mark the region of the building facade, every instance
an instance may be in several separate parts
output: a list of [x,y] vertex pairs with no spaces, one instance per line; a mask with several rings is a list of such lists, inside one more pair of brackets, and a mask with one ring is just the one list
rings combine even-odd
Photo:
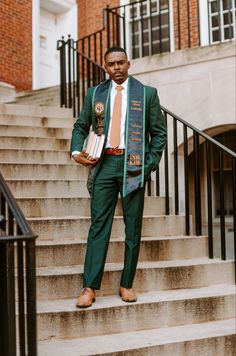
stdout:
[[[103,55],[107,47],[118,44],[125,47],[131,60],[131,73],[146,84],[154,86],[158,89],[162,105],[219,141],[232,150],[236,152],[235,85],[235,48],[236,26],[236,0],[145,0],[140,1],[118,0],[107,1],[103,0],[19,0],[7,0],[0,3],[0,92],[5,94],[12,90],[19,91],[53,86],[59,84],[60,77],[59,66],[59,53],[57,49],[57,41],[63,37],[67,39],[68,34],[75,40],[79,39],[76,49],[98,64],[103,65]],[[219,215],[218,162],[213,151],[214,161],[212,169],[214,224],[217,232],[220,222]],[[226,163],[224,169],[228,189],[225,198],[225,205],[228,228],[228,239],[233,238],[232,221],[232,184],[228,180],[230,165]],[[204,186],[202,190],[203,210],[203,220],[207,222],[204,210],[206,203],[206,192]],[[178,140],[179,150],[184,140],[180,133]],[[202,170],[204,175],[206,164],[203,158]],[[180,211],[184,203],[180,196]],[[180,184],[180,193],[185,189]],[[203,143],[201,148],[203,153],[205,148]],[[189,185],[193,190],[193,180]],[[192,163],[190,150],[190,167]]]

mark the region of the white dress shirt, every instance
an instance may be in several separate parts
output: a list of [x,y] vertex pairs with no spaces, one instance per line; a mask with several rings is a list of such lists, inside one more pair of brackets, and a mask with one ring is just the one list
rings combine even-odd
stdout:
[[[121,122],[120,143],[119,148],[124,150],[125,146],[125,124],[126,120],[127,102],[128,77],[127,80],[120,85],[124,88],[121,92],[122,94],[122,107]],[[108,135],[105,148],[109,148],[111,147],[110,142],[110,136],[112,120],[113,111],[114,103],[115,96],[117,92],[117,90],[115,89],[118,84],[116,83],[112,80],[112,85],[110,95],[110,120],[108,132]],[[80,151],[72,151],[72,156],[80,153]]]
[[[122,105],[121,122],[120,143],[119,147],[117,148],[124,149],[125,147],[125,124],[126,120],[127,102],[127,97],[128,78],[126,79],[127,80],[120,85],[124,88],[121,92],[122,96]],[[110,137],[112,122],[113,111],[114,105],[114,101],[117,90],[115,89],[118,84],[113,81],[112,80],[112,84],[110,96],[110,122],[108,131],[108,135],[106,143],[106,148],[111,148],[110,141]]]

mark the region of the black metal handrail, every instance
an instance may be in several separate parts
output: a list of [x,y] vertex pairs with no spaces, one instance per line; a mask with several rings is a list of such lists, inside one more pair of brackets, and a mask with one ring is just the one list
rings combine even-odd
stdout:
[[73,116],[76,117],[80,111],[84,99],[88,88],[97,84],[104,80],[106,75],[103,67],[90,58],[78,50],[78,41],[74,41],[69,35],[66,41],[63,36],[62,39],[57,41],[57,48],[60,52],[60,87],[61,99],[60,97],[61,107],[73,108]]
[[[230,222],[234,235],[234,259],[235,257],[236,235],[236,153],[226,147],[216,140],[179,117],[162,106],[162,109],[168,130],[168,138],[164,156],[164,175],[163,179],[164,193],[166,201],[166,214],[170,214],[170,195],[173,202],[173,210],[176,215],[180,215],[180,201],[181,205],[181,214],[185,215],[185,229],[186,235],[190,235],[191,231],[197,235],[207,234],[209,241],[209,256],[211,259],[215,255],[214,250],[214,223],[213,204],[213,163],[218,165],[215,169],[217,173],[217,179],[219,191],[220,209],[219,219],[220,225],[220,233],[219,235],[221,247],[220,257],[224,260],[227,258],[226,249],[226,231],[225,195],[226,185],[224,181],[225,172],[224,168],[228,163],[227,172],[230,176],[228,181],[231,182],[232,192],[232,214],[230,218]],[[156,191],[158,196],[160,191],[160,172],[158,172],[156,181],[157,185]],[[184,178],[182,197],[184,197],[183,201],[180,200],[180,177]],[[190,215],[193,219],[193,227],[191,230]],[[190,191],[190,179],[192,182],[193,192]],[[203,229],[206,224],[207,231]],[[169,162],[170,156],[173,161]],[[216,162],[212,162],[215,157]],[[174,178],[170,182],[170,177]],[[169,188],[172,183],[172,189]],[[203,200],[206,195],[206,201]]]
[[0,321],[0,355],[14,356],[18,355],[23,356],[29,355],[36,356],[37,352],[36,304],[36,279],[35,256],[35,241],[37,236],[33,233],[24,216],[7,185],[3,177],[0,172]]

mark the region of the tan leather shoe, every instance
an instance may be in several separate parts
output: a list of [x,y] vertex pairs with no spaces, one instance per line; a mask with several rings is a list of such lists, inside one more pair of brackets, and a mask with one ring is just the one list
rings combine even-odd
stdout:
[[92,288],[86,287],[88,288],[84,288],[77,300],[76,305],[76,307],[81,308],[85,308],[90,307],[95,300],[96,294],[95,296],[95,292]]
[[123,301],[128,302],[135,302],[137,301],[137,297],[133,289],[132,288],[128,289],[121,287],[120,286],[119,294]]

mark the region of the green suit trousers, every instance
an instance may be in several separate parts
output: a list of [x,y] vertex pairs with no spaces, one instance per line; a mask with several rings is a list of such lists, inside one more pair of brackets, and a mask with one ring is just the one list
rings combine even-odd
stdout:
[[131,288],[133,283],[139,254],[143,212],[145,187],[137,189],[126,196],[122,197],[124,163],[124,155],[107,155],[105,154],[98,173],[95,179],[93,189],[93,194],[91,200],[91,226],[89,231],[84,268],[83,286],[96,289],[100,289],[106,258],[116,204],[120,192],[122,203],[123,215],[125,226],[125,244],[124,267],[122,272],[120,286],[127,288]]

